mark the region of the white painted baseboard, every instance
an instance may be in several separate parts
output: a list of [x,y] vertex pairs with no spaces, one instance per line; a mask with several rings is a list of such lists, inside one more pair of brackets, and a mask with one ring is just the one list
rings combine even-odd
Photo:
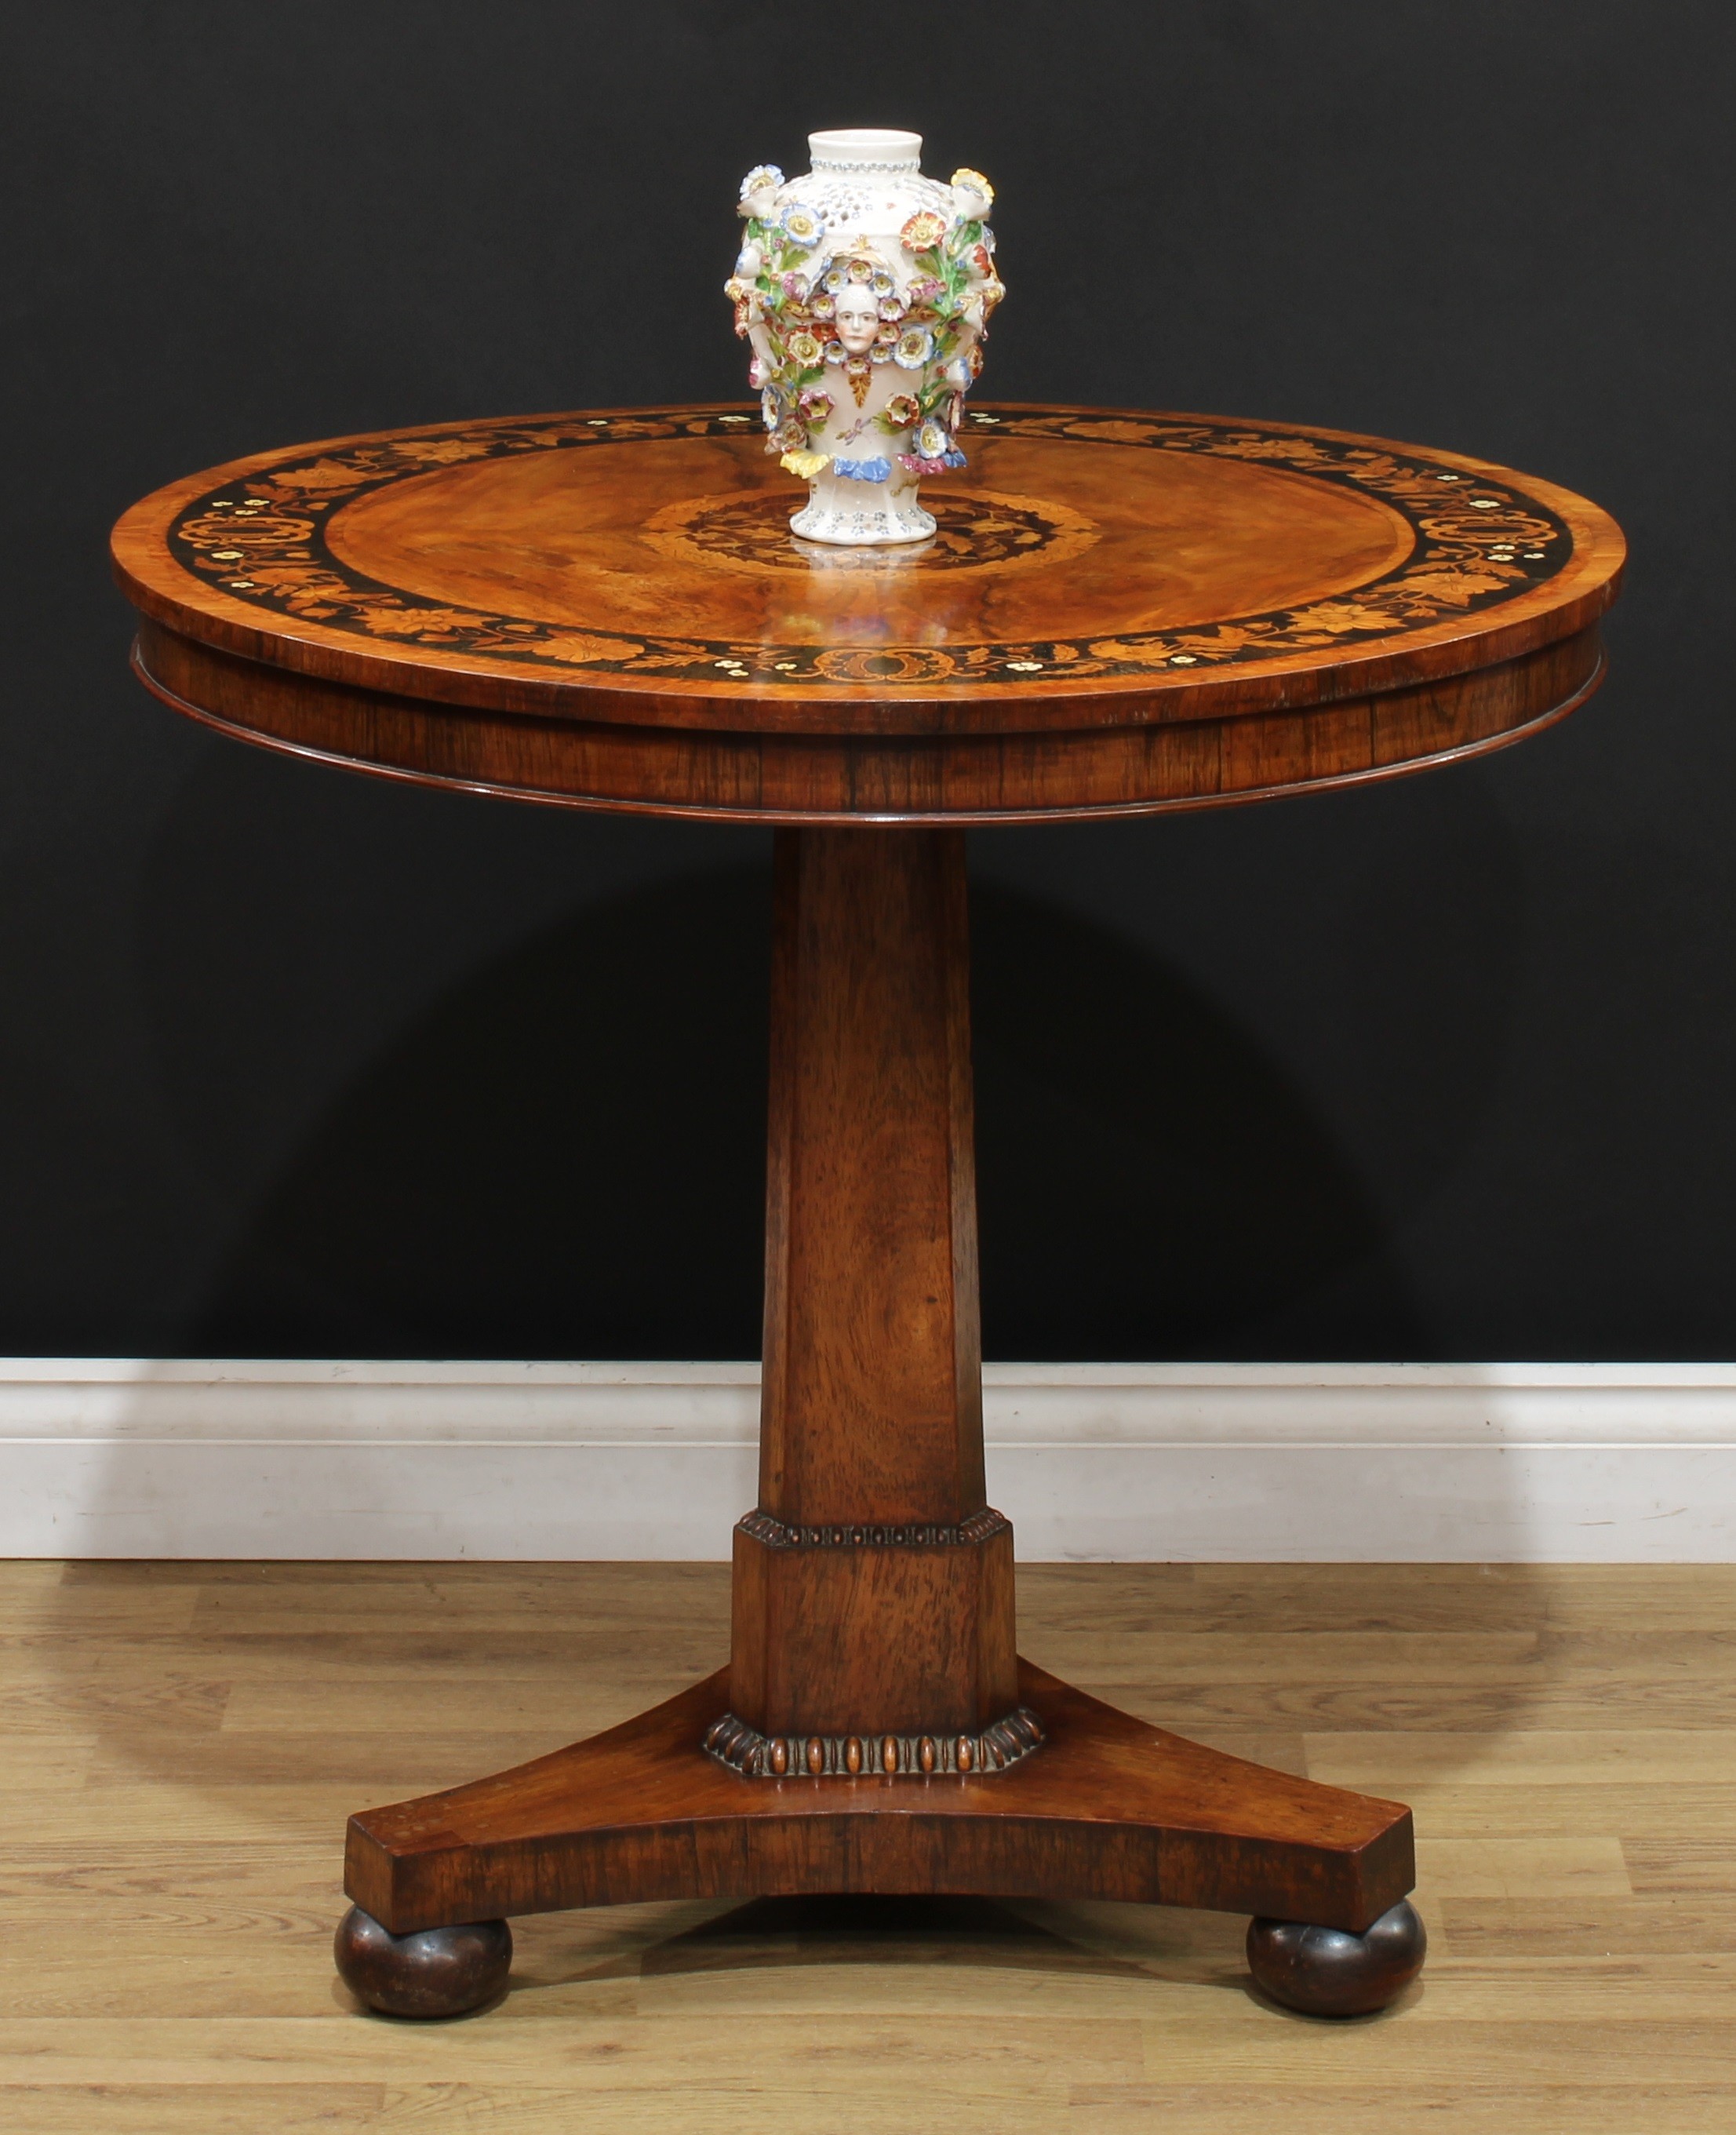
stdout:
[[[1700,1364],[994,1364],[984,1371],[989,1498],[1012,1518],[1024,1558],[1442,1563],[1703,1563],[1736,1557],[1736,1366]],[[0,1361],[0,1553],[7,1556],[225,1556],[554,1558],[726,1557],[733,1519],[754,1503],[757,1364],[395,1364],[15,1358]]]
[[[722,1558],[734,1519],[755,1500],[757,1365],[423,1363],[0,1359],[0,1556],[454,1559]],[[984,1369],[989,1495],[1014,1520],[1020,1556],[1029,1560],[1226,1561],[1708,1561],[1736,1558],[1736,1366],[1001,1366]]]

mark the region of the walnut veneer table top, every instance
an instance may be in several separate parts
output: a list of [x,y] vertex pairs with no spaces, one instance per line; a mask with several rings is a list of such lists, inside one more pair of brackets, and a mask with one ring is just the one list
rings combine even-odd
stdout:
[[1008,404],[971,410],[969,469],[924,485],[940,530],[919,548],[845,550],[797,542],[786,525],[801,491],[766,453],[752,415],[726,404],[443,424],[268,452],[172,484],[134,506],[115,530],[118,575],[143,616],[139,671],[161,696],[252,738],[399,776],[587,806],[778,821],[971,821],[1192,806],[1390,773],[1509,741],[1582,700],[1602,675],[1595,624],[1618,588],[1622,535],[1599,508],[1551,484],[1460,456],[1289,424]]

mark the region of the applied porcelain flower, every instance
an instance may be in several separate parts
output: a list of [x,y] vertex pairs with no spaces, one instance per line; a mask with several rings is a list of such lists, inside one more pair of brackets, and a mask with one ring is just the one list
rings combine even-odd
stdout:
[[795,201],[786,206],[778,217],[778,226],[788,244],[802,249],[810,249],[820,241],[824,231],[823,221],[815,211],[803,202]]
[[947,224],[939,215],[929,211],[922,211],[910,217],[899,231],[900,244],[912,254],[933,249],[940,245],[946,233]]
[[928,329],[920,327],[907,327],[898,337],[894,350],[894,359],[902,368],[915,370],[925,368],[934,351],[934,336]]

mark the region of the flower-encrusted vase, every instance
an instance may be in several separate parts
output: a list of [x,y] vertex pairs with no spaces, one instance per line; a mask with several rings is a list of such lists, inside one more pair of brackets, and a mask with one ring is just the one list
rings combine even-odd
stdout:
[[1003,294],[987,220],[994,191],[979,172],[961,168],[947,185],[920,175],[920,134],[858,128],[810,135],[810,173],[789,182],[775,166],[759,166],[743,181],[738,211],[747,219],[742,248],[725,292],[734,302],[737,332],[752,346],[750,380],[760,391],[770,450],[810,486],[810,502],[791,519],[792,531],[810,540],[853,546],[920,541],[933,535],[936,523],[918,501],[921,477],[965,464],[957,438],[965,395],[979,371],[989,315]]

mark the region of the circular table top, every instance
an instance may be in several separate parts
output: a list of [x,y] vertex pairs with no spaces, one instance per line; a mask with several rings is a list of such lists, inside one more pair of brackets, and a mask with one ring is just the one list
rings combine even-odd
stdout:
[[767,457],[755,415],[729,404],[473,422],[372,434],[262,454],[178,482],[136,505],[114,530],[117,574],[144,617],[138,670],[172,703],[250,738],[391,774],[584,805],[786,820],[981,821],[1202,804],[1399,771],[1513,738],[1582,700],[1602,674],[1594,626],[1618,586],[1623,542],[1607,514],[1556,486],[1460,456],[1293,424],[991,404],[967,417],[970,466],[922,487],[939,528],[931,542],[893,549],[824,549],[789,532],[803,489]]

